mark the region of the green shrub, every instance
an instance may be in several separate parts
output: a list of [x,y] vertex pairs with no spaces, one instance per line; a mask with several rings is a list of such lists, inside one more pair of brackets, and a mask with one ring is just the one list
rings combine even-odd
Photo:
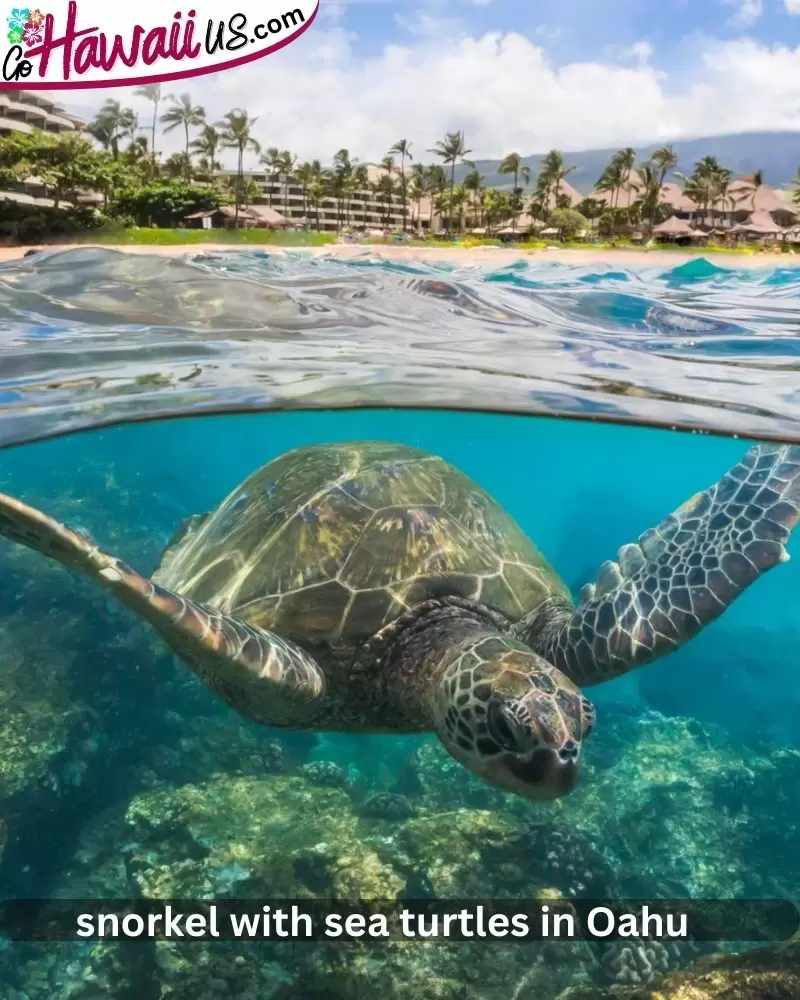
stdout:
[[65,205],[58,208],[28,205],[5,199],[0,199],[0,239],[4,242],[32,243],[53,240],[65,239],[89,231],[95,231],[101,228],[107,220],[93,209],[82,205],[75,206]]

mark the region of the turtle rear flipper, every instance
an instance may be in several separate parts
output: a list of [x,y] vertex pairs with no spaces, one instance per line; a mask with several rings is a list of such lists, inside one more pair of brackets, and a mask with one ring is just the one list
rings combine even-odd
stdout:
[[598,683],[645,664],[679,647],[722,613],[751,584],[770,568],[789,559],[785,546],[800,516],[800,446],[756,445],[719,482],[690,499],[656,527],[645,532],[635,544],[621,547],[617,562],[606,562],[599,570],[596,583],[584,586],[577,610],[552,600],[523,619],[516,628],[521,637],[580,684]]
[[318,700],[326,688],[324,676],[313,658],[298,646],[275,634],[181,597],[137,573],[123,562],[101,551],[90,540],[15,498],[0,494],[0,534],[85,574],[154,627],[183,662],[193,670],[210,690],[247,718],[269,725],[302,726],[313,720]]

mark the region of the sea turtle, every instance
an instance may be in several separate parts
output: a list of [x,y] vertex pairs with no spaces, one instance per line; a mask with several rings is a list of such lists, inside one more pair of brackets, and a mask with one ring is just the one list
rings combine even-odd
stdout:
[[196,516],[183,523],[150,580],[70,529],[16,499],[0,494],[0,533],[86,574],[153,626],[210,689],[242,715],[263,724],[304,729],[373,732],[435,732],[452,755],[487,782],[535,800],[567,793],[575,784],[583,740],[594,726],[595,710],[579,688],[605,681],[673,650],[714,619],[759,575],[789,558],[784,546],[800,515],[800,446],[756,445],[717,484],[700,493],[601,566],[596,583],[585,586],[575,607],[565,585],[523,531],[492,497],[442,458],[397,443],[359,442],[304,447],[281,455],[250,476],[210,514]]

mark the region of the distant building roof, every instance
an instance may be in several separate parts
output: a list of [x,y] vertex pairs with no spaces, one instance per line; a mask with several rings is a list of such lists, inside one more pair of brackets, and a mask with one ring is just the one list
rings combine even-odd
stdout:
[[748,232],[763,235],[776,235],[781,234],[786,231],[774,222],[770,212],[762,209],[751,213],[750,217],[743,223],[732,227],[731,232]]
[[661,190],[660,203],[671,206],[676,212],[684,212],[689,213],[697,210],[698,206],[692,199],[685,195],[681,189],[673,182],[665,182],[662,186]]
[[679,237],[684,236],[690,237],[700,234],[685,221],[673,215],[663,222],[653,228],[653,233],[659,235],[667,235]]
[[288,226],[292,224],[287,218],[279,213],[268,205],[255,204],[248,206],[249,213],[258,217],[271,226]]
[[639,197],[638,189],[632,184],[613,191],[599,190],[595,188],[588,197],[603,202],[609,206],[613,203],[616,208],[623,209],[629,208]]
[[[634,178],[631,184],[620,189],[617,197],[617,192],[593,190],[591,197],[608,205],[613,202],[618,209],[627,209],[639,199],[640,191]],[[696,211],[698,206],[693,200],[687,197],[674,182],[665,182],[661,187],[660,203],[672,207],[676,212],[685,213]]]
[[716,203],[715,209],[721,209],[738,211],[757,212],[783,212],[792,211],[792,207],[771,187],[763,184],[754,190],[752,178],[741,178],[734,181],[729,185],[726,206]]
[[[292,224],[283,216],[268,206],[262,205],[251,205],[247,206],[239,206],[238,219],[277,228],[288,226]],[[236,211],[234,206],[228,205],[223,205],[213,209],[196,212],[185,216],[185,220],[208,218],[219,216],[232,220],[236,218]]]
[[[584,195],[580,194],[568,181],[564,180],[560,183],[558,192],[560,196],[566,196],[569,200],[571,208],[577,206],[580,202],[584,200]],[[552,192],[548,201],[548,208],[555,208],[554,201],[554,192]]]

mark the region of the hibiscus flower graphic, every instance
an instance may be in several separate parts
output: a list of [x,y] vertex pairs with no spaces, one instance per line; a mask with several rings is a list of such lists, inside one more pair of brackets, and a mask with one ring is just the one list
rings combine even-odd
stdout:
[[7,20],[9,32],[16,31],[23,32],[25,27],[29,20],[30,10],[26,8],[13,8],[10,15]]
[[8,41],[12,44],[20,44],[23,40],[23,31],[21,28],[13,27],[7,34]]
[[26,26],[23,35],[24,42],[26,46],[31,47],[41,43],[43,39],[43,34],[41,26],[35,25],[29,22]]
[[28,17],[27,26],[33,26],[38,27],[44,24],[46,15],[38,8],[28,11]]

